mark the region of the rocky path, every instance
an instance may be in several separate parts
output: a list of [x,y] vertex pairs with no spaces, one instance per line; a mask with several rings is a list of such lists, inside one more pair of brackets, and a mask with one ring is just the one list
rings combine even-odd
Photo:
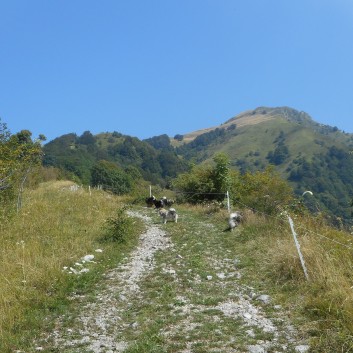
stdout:
[[[240,285],[241,271],[237,269],[237,259],[213,259],[218,269],[216,279],[207,278],[218,286],[223,286],[225,293],[231,284],[233,294],[211,305],[200,302],[194,302],[181,292],[168,304],[169,316],[175,318],[158,331],[165,342],[174,342],[177,337],[183,336],[183,344],[174,344],[174,348],[156,350],[152,352],[177,352],[181,353],[202,352],[249,352],[254,353],[277,352],[307,352],[309,347],[298,340],[296,331],[288,322],[280,307],[271,302],[269,295],[254,293],[252,288]],[[65,318],[61,318],[57,330],[52,333],[53,351],[77,353],[82,352],[107,353],[128,351],[142,329],[137,320],[136,306],[146,299],[140,285],[157,268],[156,257],[158,252],[172,252],[174,258],[179,256],[178,262],[158,265],[162,272],[170,277],[174,283],[181,283],[177,268],[183,261],[182,256],[176,253],[171,238],[161,224],[154,224],[149,216],[143,211],[130,211],[131,216],[141,218],[147,225],[147,231],[141,235],[138,247],[123,263],[106,274],[104,290],[100,292],[95,301],[83,304],[78,317],[74,319],[71,326],[63,325]],[[212,331],[215,335],[209,341],[198,336],[202,323],[200,319],[205,312],[214,313],[204,321],[210,321],[218,328]],[[185,269],[187,280],[197,285],[201,280],[199,275],[193,273],[192,269]],[[230,328],[238,332],[236,336],[241,337],[242,343],[238,343],[240,338],[232,338],[230,333],[225,339],[222,334]],[[273,314],[268,318],[263,309],[264,305],[271,306]],[[134,336],[127,332],[139,332]]]

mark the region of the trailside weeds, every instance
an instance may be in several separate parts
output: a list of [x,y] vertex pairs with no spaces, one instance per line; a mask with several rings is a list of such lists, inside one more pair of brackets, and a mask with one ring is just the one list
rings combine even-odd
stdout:
[[245,270],[242,264],[242,260],[232,244],[236,244],[241,234],[240,228],[232,232],[223,232],[222,225],[210,222],[205,215],[180,206],[180,222],[162,225],[156,211],[140,207],[129,214],[135,218],[147,223],[147,231],[141,235],[139,246],[113,270],[108,272],[95,299],[77,298],[81,309],[72,315],[71,324],[65,323],[65,316],[58,321],[55,332],[43,347],[49,352],[83,353],[94,352],[168,352],[172,353],[203,352],[305,352],[309,348],[290,323],[286,313],[268,296],[245,284],[242,279]]

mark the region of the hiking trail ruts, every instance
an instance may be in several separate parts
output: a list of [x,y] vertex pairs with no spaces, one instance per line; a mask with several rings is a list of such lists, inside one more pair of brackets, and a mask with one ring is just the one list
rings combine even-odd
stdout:
[[[138,323],[127,321],[123,313],[128,310],[134,310],[132,302],[143,298],[140,288],[141,281],[156,268],[155,255],[157,251],[173,250],[174,246],[170,237],[164,229],[163,224],[154,224],[147,214],[151,210],[143,209],[138,211],[129,211],[129,215],[145,222],[147,229],[140,237],[138,247],[114,269],[106,273],[104,280],[104,289],[100,290],[94,302],[87,302],[85,298],[72,298],[81,302],[82,307],[78,316],[73,319],[71,327],[63,324],[68,317],[59,318],[57,328],[51,335],[50,340],[58,351],[75,353],[84,352],[104,353],[117,352],[124,352],[133,342],[124,341],[124,332],[133,328]],[[255,331],[260,330],[273,336],[272,340],[259,340],[254,344],[247,345],[245,350],[237,350],[231,342],[219,342],[220,349],[212,349],[212,352],[248,352],[253,353],[280,352],[306,352],[310,349],[308,345],[298,340],[296,331],[287,321],[285,314],[281,314],[281,307],[274,305],[276,312],[275,318],[267,318],[260,304],[272,302],[268,295],[255,295],[250,287],[242,286],[238,282],[235,296],[224,298],[224,302],[216,304],[213,309],[218,310],[225,317],[234,319],[234,325],[238,325],[240,320],[248,338],[255,338]],[[191,303],[181,293],[176,300],[183,302],[183,306],[178,308],[178,315],[183,315],[183,319],[174,325],[170,325],[160,332],[166,340],[176,334],[184,334],[186,338],[189,331],[196,328],[192,318],[197,312],[201,313],[205,307]],[[240,279],[241,275],[234,265],[234,259],[214,260],[224,266],[233,267],[233,272],[227,270],[227,275]],[[191,353],[196,342],[192,340],[186,343],[186,348],[176,351],[180,353]],[[176,272],[169,266],[163,270],[172,274],[177,282]],[[223,281],[225,274],[221,271],[217,276],[217,280]],[[209,351],[205,341],[205,352]],[[201,280],[196,276],[195,281]]]

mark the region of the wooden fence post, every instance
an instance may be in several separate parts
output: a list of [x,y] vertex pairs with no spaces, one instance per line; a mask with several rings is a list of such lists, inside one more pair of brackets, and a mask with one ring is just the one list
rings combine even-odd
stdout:
[[230,214],[230,204],[229,191],[227,191],[226,193],[227,201],[227,205],[228,211]]

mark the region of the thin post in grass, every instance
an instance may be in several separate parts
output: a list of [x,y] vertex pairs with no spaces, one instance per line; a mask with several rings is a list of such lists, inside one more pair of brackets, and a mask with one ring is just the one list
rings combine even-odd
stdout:
[[149,195],[151,198],[152,194],[152,188],[150,184],[149,189]]
[[288,215],[287,215],[295,243],[299,256],[304,273],[307,280],[309,280],[309,278],[305,264],[305,262],[302,254],[300,249],[300,245],[297,238],[297,235],[294,229],[294,224],[292,218]]
[[229,191],[227,191],[226,194],[227,202],[227,206],[229,214],[230,214],[231,210],[230,212],[230,202]]

